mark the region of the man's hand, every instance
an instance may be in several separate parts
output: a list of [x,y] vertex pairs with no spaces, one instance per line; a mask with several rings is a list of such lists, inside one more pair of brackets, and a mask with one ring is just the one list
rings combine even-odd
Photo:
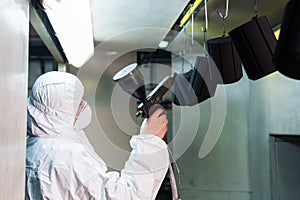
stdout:
[[168,129],[168,121],[166,116],[163,112],[163,109],[159,108],[147,119],[144,119],[143,124],[142,122],[140,133],[143,134],[150,134],[155,135],[163,139]]

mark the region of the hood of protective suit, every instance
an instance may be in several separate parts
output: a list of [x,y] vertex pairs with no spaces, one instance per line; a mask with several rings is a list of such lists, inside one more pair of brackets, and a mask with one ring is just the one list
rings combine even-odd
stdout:
[[28,112],[27,133],[29,136],[44,137],[51,137],[62,136],[73,137],[76,132],[74,129],[74,121],[78,107],[83,96],[84,88],[80,80],[74,75],[69,73],[53,71],[41,75],[35,82],[32,89],[32,93],[28,99]]

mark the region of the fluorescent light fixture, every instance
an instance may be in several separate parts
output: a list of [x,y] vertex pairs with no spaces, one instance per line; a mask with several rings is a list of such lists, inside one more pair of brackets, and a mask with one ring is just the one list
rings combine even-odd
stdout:
[[76,67],[80,67],[93,55],[94,51],[93,34],[91,14],[90,1],[75,0],[65,0],[61,1],[53,0],[44,0],[43,4],[46,13],[50,21],[64,51],[69,63],[70,64]]
[[196,0],[190,7],[183,17],[180,22],[180,27],[183,27],[190,18],[193,13],[199,6],[202,2],[204,0]]
[[169,42],[167,41],[162,40],[159,44],[159,47],[162,48],[166,48],[168,46]]

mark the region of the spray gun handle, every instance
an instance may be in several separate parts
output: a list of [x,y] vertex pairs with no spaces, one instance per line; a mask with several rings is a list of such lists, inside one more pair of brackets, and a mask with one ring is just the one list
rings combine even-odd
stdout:
[[158,105],[161,103],[162,99],[162,98],[166,93],[172,87],[176,74],[175,72],[174,74],[170,76],[166,76],[151,92],[146,98],[146,100],[138,105],[136,116],[140,116],[145,118],[149,118],[154,111],[159,107],[161,107],[161,105]]

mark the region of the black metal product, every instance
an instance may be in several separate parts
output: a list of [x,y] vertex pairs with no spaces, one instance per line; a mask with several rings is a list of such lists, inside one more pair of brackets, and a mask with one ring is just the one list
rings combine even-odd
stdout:
[[173,104],[181,106],[192,106],[196,104],[200,103],[214,96],[217,85],[212,78],[211,71],[212,71],[209,62],[208,58],[206,57],[197,56],[196,59],[194,68],[185,73],[181,74],[177,74],[172,87],[173,97]]
[[193,72],[193,70],[192,69],[187,72],[178,74],[177,74],[174,80],[174,82],[172,88],[172,101],[175,105],[182,106],[190,106],[196,103],[196,98],[195,94],[191,92],[192,90],[190,83],[191,76]]
[[300,0],[290,0],[287,4],[284,13],[278,42],[276,45],[273,60],[279,72],[291,78],[300,79],[300,19],[298,15],[300,11]]
[[266,16],[255,16],[249,21],[245,23],[230,31],[229,34],[231,37],[238,52],[246,72],[250,80],[256,80],[265,76],[277,70],[272,60],[275,47],[277,42],[274,33],[268,20]]
[[[238,81],[243,77],[241,62],[238,52],[236,50],[231,38],[228,36],[221,36],[223,37],[214,38],[207,41],[207,44],[208,52],[210,56],[216,65],[218,69],[218,72],[216,71],[213,72],[213,77],[220,77],[222,77],[217,80],[214,80],[219,84],[228,84],[233,83]],[[214,73],[219,73],[219,76],[216,74]]]

